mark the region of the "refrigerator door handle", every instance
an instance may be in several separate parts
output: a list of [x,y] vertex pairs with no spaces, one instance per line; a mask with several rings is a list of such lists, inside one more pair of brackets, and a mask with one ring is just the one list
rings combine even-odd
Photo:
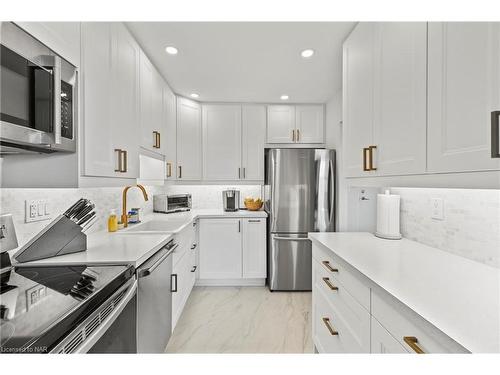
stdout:
[[329,162],[329,168],[328,185],[329,189],[328,193],[329,213],[329,225],[331,225],[334,219],[335,205],[335,184],[334,163],[332,159],[330,159]]

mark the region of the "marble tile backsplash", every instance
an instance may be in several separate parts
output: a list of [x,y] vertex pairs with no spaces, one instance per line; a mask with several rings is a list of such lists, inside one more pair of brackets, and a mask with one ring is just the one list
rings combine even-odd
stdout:
[[[391,188],[391,193],[401,195],[401,229],[403,237],[431,246],[495,267],[500,268],[500,190],[462,189],[405,188]],[[444,203],[444,220],[431,219],[431,207],[432,198],[442,198]]]
[[[0,189],[0,213],[12,213],[20,247],[52,221],[50,220],[29,223],[25,223],[25,201],[33,199],[46,199],[50,206],[52,218],[62,213],[77,200],[82,197],[87,198],[96,204],[96,210],[99,220],[92,228],[92,232],[106,228],[108,215],[113,208],[119,216],[121,213],[122,187],[107,188],[55,189]],[[135,207],[140,207],[143,214],[151,213],[153,209],[153,195],[164,193],[171,194],[192,193],[193,208],[222,208],[222,190],[235,187],[216,185],[171,185],[169,186],[145,186],[149,196],[149,201],[145,202],[139,189],[130,189],[128,193],[128,209]],[[261,185],[251,185],[245,186],[241,185],[234,188],[240,190],[241,201],[247,196],[261,197]]]
[[[112,188],[52,189],[0,189],[0,213],[12,213],[19,244],[21,246],[52,221],[50,220],[29,223],[25,223],[25,200],[38,199],[44,199],[48,201],[52,217],[53,218],[62,213],[81,197],[90,199],[96,206],[96,211],[98,220],[91,229],[91,231],[97,231],[105,228],[110,211],[115,208],[117,214],[121,215],[122,190],[124,189],[120,187]],[[152,212],[153,206],[152,195],[162,191],[160,187],[154,186],[146,187],[150,200],[145,202],[139,189],[130,189],[128,193],[128,210],[132,207],[140,207],[144,213]]]
[[236,186],[222,185],[170,185],[163,187],[167,194],[181,194],[188,193],[192,194],[192,205],[194,209],[215,208],[223,208],[222,193],[223,190],[232,189],[240,190],[240,207],[243,207],[243,199],[248,196],[255,198],[261,197],[261,185],[240,185]]

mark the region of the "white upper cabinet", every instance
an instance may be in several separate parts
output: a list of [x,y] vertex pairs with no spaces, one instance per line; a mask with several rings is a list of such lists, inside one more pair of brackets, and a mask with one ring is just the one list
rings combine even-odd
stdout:
[[343,121],[344,141],[344,165],[347,177],[352,177],[372,175],[393,175],[425,172],[426,162],[425,146],[426,138],[426,47],[427,28],[425,23],[411,23],[386,22],[381,23],[359,23],[344,44],[343,89],[344,95],[344,117]]
[[500,110],[500,23],[462,22],[441,23],[429,22],[428,63],[428,170],[432,172],[451,172],[500,169],[500,159],[491,158],[491,112]]
[[121,23],[112,23],[114,52],[112,55],[112,62],[111,67],[113,75],[113,82],[112,86],[113,90],[112,96],[115,100],[112,106],[112,126],[113,132],[112,136],[115,141],[115,150],[120,150],[119,161],[117,170],[121,168],[120,177],[124,177],[135,178],[139,177],[139,147],[138,140],[140,135],[139,118],[139,104],[138,100],[139,90],[139,70],[140,48],[125,26]]
[[164,116],[166,123],[166,134],[161,139],[161,146],[165,155],[166,169],[166,173],[165,175],[167,180],[176,180],[176,154],[177,150],[176,109],[176,97],[168,85],[165,85],[163,95],[163,106]]
[[201,180],[202,176],[202,155],[201,151],[202,145],[201,116],[201,109],[199,103],[178,96],[177,101],[177,180]]
[[255,181],[264,179],[264,149],[266,129],[266,107],[263,105],[242,105],[242,137],[241,141],[242,145],[242,179]]
[[88,176],[115,176],[115,160],[113,130],[111,123],[111,107],[110,102],[112,94],[111,56],[112,32],[110,23],[82,23],[82,57],[81,84],[83,95],[81,106],[84,138],[83,143],[84,174]]
[[141,130],[142,137],[141,146],[146,149],[161,154],[161,132],[165,134],[166,122],[163,115],[163,89],[165,85],[163,79],[154,67],[146,55],[141,50],[140,67],[140,94]]
[[297,105],[295,118],[296,120],[296,131],[295,138],[297,143],[324,143],[324,105]]
[[138,79],[139,55],[140,49],[125,27],[120,23],[82,23],[82,48],[83,132],[84,136],[83,145],[84,175],[91,176],[137,178],[139,174],[138,144],[137,140],[139,135],[138,118]]
[[241,156],[241,105],[219,104],[202,105],[203,150],[203,180],[237,180],[242,177]]
[[267,107],[268,111],[267,136],[267,143],[295,143],[295,107],[291,105],[270,105]]
[[153,66],[142,50],[140,56],[140,110],[141,142],[141,146],[151,150],[154,146],[152,131],[152,127],[153,89]]
[[374,71],[374,23],[359,23],[344,43],[343,48],[343,147],[344,169],[347,177],[360,176],[365,175],[363,149],[368,147],[371,143],[373,138],[373,93]]
[[320,144],[324,143],[324,105],[268,105],[267,143],[277,143],[312,144],[316,143]]
[[376,24],[375,42],[374,109],[373,145],[377,147],[373,154],[373,163],[376,169],[376,174],[388,175],[424,173],[426,168],[426,85],[427,43],[427,25],[423,22],[385,22]]

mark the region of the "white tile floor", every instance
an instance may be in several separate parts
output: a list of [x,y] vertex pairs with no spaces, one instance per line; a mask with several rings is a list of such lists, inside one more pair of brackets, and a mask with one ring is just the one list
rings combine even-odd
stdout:
[[191,294],[184,310],[166,349],[166,353],[312,353],[313,349],[311,333],[311,292],[269,292],[268,287],[196,287]]

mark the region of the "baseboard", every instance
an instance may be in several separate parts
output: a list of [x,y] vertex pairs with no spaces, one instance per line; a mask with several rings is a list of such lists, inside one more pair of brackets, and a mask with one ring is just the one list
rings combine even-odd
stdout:
[[195,285],[196,286],[265,286],[265,278],[254,278],[250,279],[197,279]]

